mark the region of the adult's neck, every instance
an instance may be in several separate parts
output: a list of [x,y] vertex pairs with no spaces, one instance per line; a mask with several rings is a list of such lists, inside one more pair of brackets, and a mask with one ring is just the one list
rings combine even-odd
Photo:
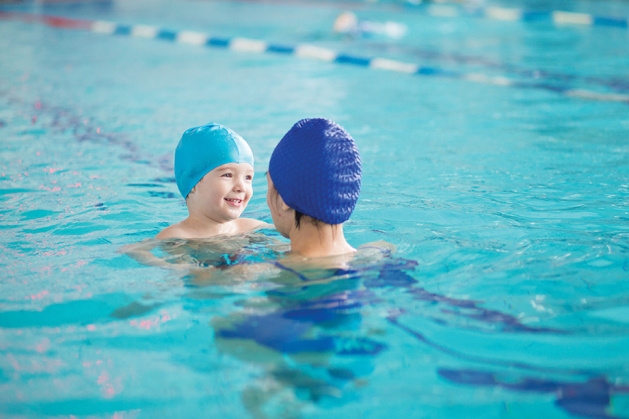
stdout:
[[323,257],[340,255],[350,253],[356,251],[347,242],[344,236],[342,224],[334,225],[320,223],[318,226],[310,222],[306,221],[301,223],[299,228],[295,227],[291,229],[289,236],[291,243],[291,252],[306,257]]

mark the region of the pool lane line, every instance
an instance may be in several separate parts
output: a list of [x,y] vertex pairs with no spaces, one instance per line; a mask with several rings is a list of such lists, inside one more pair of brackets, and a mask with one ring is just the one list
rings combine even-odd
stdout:
[[601,27],[629,29],[629,18],[623,17],[598,16],[587,13],[573,12],[557,10],[549,11],[541,11],[527,10],[515,8],[506,8],[494,6],[482,7],[471,7],[437,4],[414,4],[407,2],[408,7],[426,12],[429,16],[454,18],[468,15],[469,16],[480,17],[492,20],[516,22],[531,22],[542,21],[551,22],[558,27],[572,26],[593,27]]
[[205,33],[185,30],[179,31],[145,25],[128,25],[107,21],[88,21],[44,15],[36,15],[24,13],[0,12],[0,18],[17,19],[32,23],[40,23],[58,28],[87,30],[97,34],[128,36],[166,41],[204,47],[229,49],[233,51],[247,53],[272,53],[325,62],[420,76],[448,78],[503,87],[544,90],[572,98],[611,102],[629,103],[629,95],[612,93],[605,93],[540,82],[525,82],[500,76],[492,76],[480,73],[468,73],[400,61],[384,58],[352,55],[309,44],[300,44],[294,45],[269,43],[265,41],[241,37],[227,37],[211,36]]
[[444,53],[408,46],[397,45],[393,46],[385,43],[368,43],[369,48],[396,52],[422,59],[453,63],[459,65],[479,65],[487,68],[491,70],[496,70],[523,78],[540,82],[544,80],[559,83],[586,83],[592,85],[597,85],[619,93],[629,92],[629,79],[625,80],[619,77],[609,78],[591,76],[582,76],[568,73],[564,73],[544,70],[519,67],[515,65],[493,60],[478,56],[466,55],[451,53]]
[[[520,69],[512,65],[488,61],[480,58],[452,55],[443,56],[437,53],[422,51],[414,51],[410,50],[411,54],[427,56],[430,59],[452,59],[458,63],[469,64],[478,64],[528,78],[533,78],[539,80],[548,79],[546,80],[577,81],[582,80],[588,83],[599,85],[610,89],[617,92],[624,92],[629,91],[629,83],[623,80],[607,80],[599,77],[587,76],[583,77],[569,74],[556,73],[540,70]],[[82,21],[60,17],[36,15],[17,12],[2,12],[0,9],[0,19],[2,14],[9,18],[12,15],[25,21],[45,23],[53,27],[83,29],[90,29],[91,21]],[[285,0],[232,0],[239,2],[258,4],[258,3],[271,4],[285,4]],[[346,6],[354,6],[359,5],[366,6],[365,3],[348,2],[344,3],[323,3],[323,5]],[[394,7],[400,9],[401,5],[387,5],[389,8]],[[69,0],[63,3],[76,3],[76,0]],[[452,7],[441,4],[437,7]],[[302,4],[301,2],[293,0],[293,3]],[[321,2],[313,6],[322,6]],[[305,5],[314,5],[310,3],[303,3]],[[408,2],[405,4],[409,5],[412,3]],[[64,2],[60,0],[56,3]],[[491,13],[493,16],[497,13]]]
[[19,12],[6,11],[0,10],[0,19],[11,20],[18,20],[29,23],[41,23],[51,27],[68,29],[91,30],[93,21],[75,19],[56,16]]
[[[356,2],[320,2],[315,4],[297,0],[232,0],[231,2],[258,4],[264,4],[319,7],[332,7],[349,10],[367,9],[377,6],[382,9],[394,11],[415,10],[422,12],[434,17],[456,18],[468,16],[506,22],[551,22],[557,27],[567,27],[571,26],[584,27],[601,27],[625,29],[629,29],[629,17],[602,16],[588,13],[557,10],[544,11],[540,10],[528,10],[516,8],[507,8],[496,6],[468,6],[442,1],[437,4],[431,3],[416,3],[407,0],[401,4],[390,4],[374,2],[370,3]],[[84,3],[73,0],[58,2],[63,4]]]
[[451,1],[439,1],[438,3],[422,2],[407,0],[398,5],[375,0],[368,3],[362,2],[319,2],[315,4],[304,1],[296,0],[231,0],[231,2],[258,4],[264,4],[318,7],[332,7],[349,10],[367,9],[376,7],[380,10],[405,11],[410,9],[425,13],[431,16],[453,18],[468,16],[477,17],[506,22],[551,22],[558,27],[574,26],[591,27],[601,27],[629,29],[629,17],[600,16],[587,13],[558,10],[528,10],[516,8],[507,8],[495,6],[480,6],[460,4],[455,4]]
[[333,50],[313,45],[305,44],[289,45],[269,43],[265,41],[240,37],[227,38],[211,36],[205,33],[190,31],[173,31],[152,26],[138,25],[120,25],[113,22],[103,21],[94,21],[91,28],[92,32],[104,34],[119,35],[126,35],[145,38],[165,40],[183,44],[209,47],[224,48],[239,52],[256,53],[273,53],[291,55],[299,58],[312,59],[330,63],[343,64],[415,75],[444,77],[505,87],[532,88],[554,92],[569,97],[592,100],[629,103],[629,95],[620,94],[604,93],[539,82],[529,83],[498,76],[489,76],[484,74],[459,72],[377,57],[372,58],[340,53]]

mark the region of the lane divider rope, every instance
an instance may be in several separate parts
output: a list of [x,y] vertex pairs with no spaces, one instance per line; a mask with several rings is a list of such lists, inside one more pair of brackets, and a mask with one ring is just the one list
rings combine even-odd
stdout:
[[81,29],[100,34],[128,36],[168,41],[183,44],[215,48],[221,48],[243,53],[270,53],[288,55],[306,59],[312,59],[330,63],[334,63],[421,76],[435,76],[505,87],[512,87],[544,90],[560,94],[566,97],[600,101],[629,103],[629,94],[605,93],[541,82],[526,82],[499,76],[493,76],[480,73],[467,73],[377,57],[373,58],[341,53],[330,49],[308,44],[287,45],[270,43],[261,40],[238,37],[230,38],[218,37],[195,31],[176,31],[147,25],[126,25],[108,21],[91,21],[0,11],[0,18],[11,19],[17,18],[30,22],[40,23],[59,28]]
[[520,21],[524,22],[539,21],[549,21],[553,23],[557,26],[565,26],[569,25],[584,26],[612,27],[625,29],[629,29],[629,18],[621,17],[599,16],[586,13],[573,12],[554,10],[556,11],[530,11],[514,8],[506,8],[494,6],[485,7],[467,8],[460,6],[435,4],[429,5],[407,3],[407,6],[421,10],[432,16],[454,18],[466,15],[478,17],[482,17],[493,20],[508,21]]

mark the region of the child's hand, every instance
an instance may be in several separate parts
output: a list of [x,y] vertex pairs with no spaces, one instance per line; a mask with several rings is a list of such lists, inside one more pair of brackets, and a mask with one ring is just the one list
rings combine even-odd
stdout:
[[360,248],[375,248],[379,249],[384,252],[385,251],[389,253],[395,253],[397,249],[395,245],[391,243],[381,240],[373,242],[371,242],[360,246]]

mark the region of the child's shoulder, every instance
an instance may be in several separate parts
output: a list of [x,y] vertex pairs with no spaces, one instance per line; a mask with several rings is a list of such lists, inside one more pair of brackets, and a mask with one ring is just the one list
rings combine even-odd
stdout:
[[[205,233],[186,224],[184,219],[184,221],[174,224],[165,228],[155,236],[156,239],[167,239],[171,238],[190,239],[210,237],[221,233],[208,234],[207,230]],[[274,228],[273,225],[259,220],[246,218],[240,218],[230,222],[235,227],[229,234],[236,234],[243,233],[263,228]]]
[[181,223],[177,223],[163,229],[160,233],[157,234],[155,238],[157,239],[180,238],[191,238],[188,229]]

